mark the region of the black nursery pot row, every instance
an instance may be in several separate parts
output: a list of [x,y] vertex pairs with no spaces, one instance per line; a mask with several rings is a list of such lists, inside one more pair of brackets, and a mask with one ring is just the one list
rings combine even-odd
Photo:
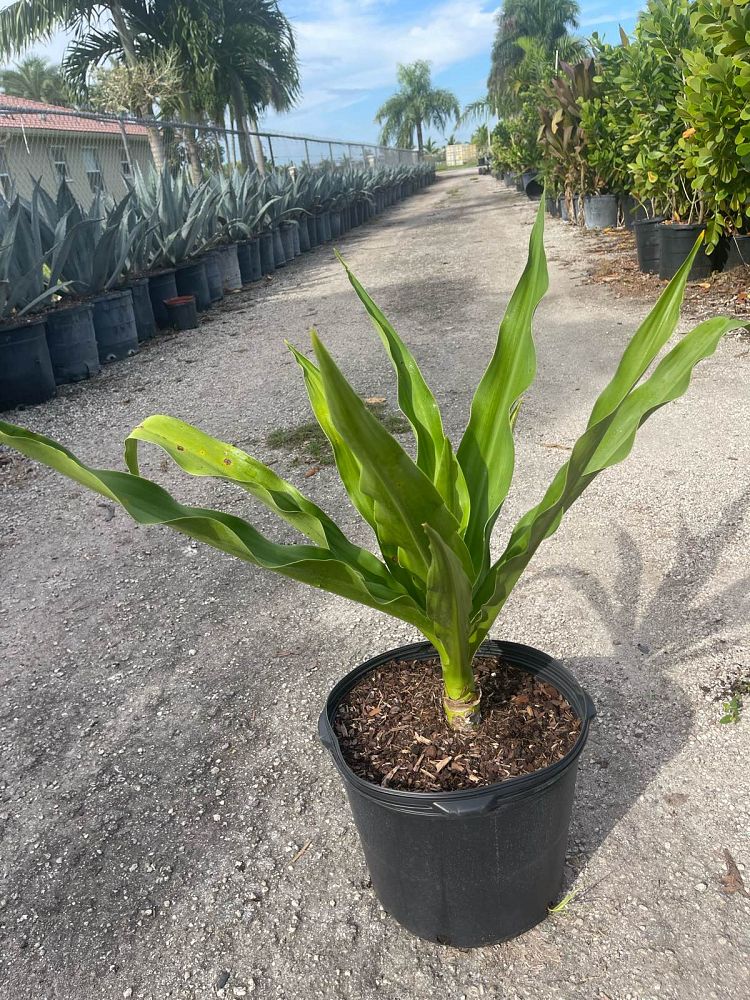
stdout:
[[[700,223],[690,224],[668,222],[663,216],[647,217],[645,210],[630,196],[605,195],[573,197],[572,214],[564,198],[546,197],[546,208],[549,215],[573,222],[584,220],[587,228],[594,229],[615,227],[621,219],[621,224],[634,232],[639,269],[645,273],[654,273],[667,280],[674,276],[685,261],[704,226]],[[710,255],[702,246],[691,268],[689,280],[703,280],[713,272],[750,265],[750,236],[736,236],[721,241]]]
[[299,255],[340,237],[428,183],[409,182],[375,193],[372,201],[363,199],[341,208],[285,222],[259,236],[212,250],[193,260],[130,281],[127,286],[86,301],[59,307],[0,328],[0,411],[45,402],[55,395],[57,385],[84,380],[98,373],[102,366],[135,355],[143,342],[152,339],[159,329],[189,329],[197,326],[197,313],[207,311],[228,292],[236,291],[292,263]]

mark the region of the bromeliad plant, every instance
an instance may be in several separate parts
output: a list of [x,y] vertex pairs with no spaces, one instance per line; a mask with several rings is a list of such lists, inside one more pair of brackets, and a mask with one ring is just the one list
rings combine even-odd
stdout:
[[[349,280],[366,309],[396,371],[399,406],[415,431],[416,459],[382,426],[345,378],[315,332],[311,333],[315,361],[291,347],[301,368],[313,412],[330,441],[341,478],[352,502],[378,538],[380,558],[349,540],[325,512],[267,466],[242,451],[170,416],[151,416],[133,430],[124,444],[128,472],[91,469],[58,443],[28,430],[0,422],[0,441],[118,503],[140,524],[164,524],[246,561],[383,611],[416,627],[434,645],[442,665],[446,721],[456,729],[472,728],[480,718],[481,696],[471,663],[513,588],[541,543],[556,531],[564,514],[601,471],[623,460],[631,450],[637,430],[649,415],[686,392],[694,365],[714,352],[721,337],[742,322],[720,317],[701,323],[664,355],[647,378],[646,373],[675,330],[686,280],[699,243],[627,346],[611,381],[597,399],[585,430],[543,497],[515,526],[502,556],[491,560],[490,537],[510,487],[514,465],[513,429],[519,406],[536,373],[531,319],[549,284],[543,249],[543,201],[532,232],[528,262],[502,321],[494,354],[474,396],[467,428],[455,452],[446,434],[436,402],[409,350],[354,276],[347,270]],[[277,544],[238,516],[181,504],[161,487],[139,475],[138,448],[140,441],[160,446],[186,473],[234,482],[310,540],[304,544]]]

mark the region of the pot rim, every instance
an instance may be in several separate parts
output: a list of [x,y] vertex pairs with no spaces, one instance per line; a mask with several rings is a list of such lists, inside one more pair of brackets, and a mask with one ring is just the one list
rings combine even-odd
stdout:
[[537,793],[544,787],[554,782],[577,760],[587,741],[590,722],[596,716],[596,709],[592,699],[575,678],[561,663],[542,651],[528,645],[502,640],[486,639],[478,652],[501,656],[511,663],[553,684],[568,700],[581,721],[581,729],[575,744],[559,761],[530,773],[476,788],[437,792],[415,792],[382,787],[357,776],[346,762],[331,724],[340,701],[360,677],[379,666],[397,658],[423,659],[437,655],[433,646],[425,641],[391,649],[367,660],[342,677],[329,693],[318,723],[319,738],[330,754],[345,783],[353,786],[361,794],[401,811],[426,811],[437,814],[460,815],[484,813],[513,799]]

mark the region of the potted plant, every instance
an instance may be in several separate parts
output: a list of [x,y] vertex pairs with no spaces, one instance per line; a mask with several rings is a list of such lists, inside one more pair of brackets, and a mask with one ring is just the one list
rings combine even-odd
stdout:
[[746,120],[750,88],[747,68],[750,55],[750,11],[745,4],[703,0],[692,13],[691,22],[699,47],[683,54],[686,67],[685,88],[678,100],[680,111],[688,126],[682,135],[693,190],[705,204],[707,217],[706,242],[708,248],[721,254],[722,237],[731,237],[726,266],[732,268],[750,260],[750,126]]
[[[313,412],[332,445],[337,466],[351,501],[378,537],[380,557],[352,542],[325,512],[261,462],[179,420],[164,416],[148,417],[131,432],[124,449],[129,472],[90,469],[60,444],[28,430],[0,421],[0,441],[119,504],[140,524],[162,524],[253,564],[383,611],[414,626],[427,642],[381,653],[345,676],[332,690],[320,719],[320,734],[344,780],[376,890],[386,909],[416,934],[459,946],[487,944],[518,934],[543,918],[561,880],[577,762],[594,709],[571,673],[540,651],[487,637],[512,589],[542,542],[556,531],[565,512],[601,471],[627,458],[640,425],[659,408],[685,393],[695,364],[712,354],[724,333],[743,324],[728,318],[709,319],[688,333],[646,374],[675,330],[691,258],[686,262],[627,346],[614,376],[597,399],[586,428],[543,497],[517,524],[502,555],[493,562],[488,542],[513,478],[513,428],[536,367],[531,318],[548,285],[543,242],[543,203],[532,232],[528,262],[501,324],[495,352],[474,396],[468,425],[456,452],[445,434],[437,404],[408,349],[353,275],[348,277],[371,318],[397,373],[399,405],[415,432],[415,460],[367,409],[313,331],[314,361],[292,347],[303,374]],[[164,488],[139,475],[138,446],[145,442],[160,446],[187,474],[215,477],[244,489],[309,540],[306,544],[278,544],[235,515],[180,504]],[[510,747],[496,729],[502,712],[517,713],[518,737]],[[389,745],[395,730],[406,735]]]
[[108,211],[102,193],[97,192],[86,216],[63,179],[54,202],[49,196],[42,199],[43,211],[49,230],[57,235],[70,234],[70,245],[60,272],[67,283],[67,294],[90,304],[99,361],[104,364],[130,356],[138,351],[138,336],[131,289],[115,287],[122,281],[132,246],[146,228],[144,219],[130,229],[125,222],[125,214],[133,197],[131,191]]
[[45,316],[33,312],[48,304],[66,288],[60,277],[60,271],[70,244],[70,238],[64,238],[45,253],[39,217],[40,185],[34,187],[31,204],[28,209],[17,194],[9,205],[3,198],[0,203],[0,411],[20,405],[43,402],[55,395],[56,381],[46,337]]

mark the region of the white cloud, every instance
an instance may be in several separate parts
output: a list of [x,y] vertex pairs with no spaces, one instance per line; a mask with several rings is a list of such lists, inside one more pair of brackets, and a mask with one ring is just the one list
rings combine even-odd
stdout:
[[303,86],[303,95],[296,115],[312,111],[336,111],[362,100],[373,90],[394,85],[397,64],[422,59],[430,60],[434,74],[489,50],[494,34],[496,5],[477,0],[456,0],[439,4],[428,10],[403,12],[399,4],[360,0],[346,3],[334,0],[327,3],[304,4],[305,14],[297,17],[289,10],[296,33]]

